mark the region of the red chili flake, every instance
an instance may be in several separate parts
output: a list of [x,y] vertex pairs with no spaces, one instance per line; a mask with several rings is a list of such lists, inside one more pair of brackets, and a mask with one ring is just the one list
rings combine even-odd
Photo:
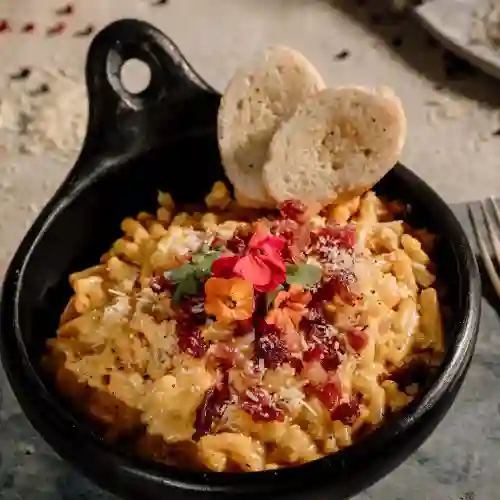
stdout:
[[198,408],[196,414],[195,425],[194,423],[195,431],[193,439],[197,440],[203,436],[210,433],[214,424],[222,415],[230,398],[230,394],[227,373],[218,385],[209,389],[206,393],[202,402]]
[[254,422],[261,422],[284,421],[284,413],[280,408],[276,407],[270,396],[261,389],[254,387],[254,388],[247,390],[243,398],[240,397],[240,407],[249,414]]
[[33,33],[35,29],[35,24],[32,22],[27,22],[29,23],[25,23],[21,28],[21,33]]
[[356,398],[350,401],[339,405],[331,412],[331,420],[338,420],[345,424],[352,425],[356,421],[360,414],[359,407],[359,402]]
[[91,35],[95,30],[95,26],[91,24],[88,24],[86,27],[80,30],[76,31],[73,35],[75,37],[86,37]]
[[54,36],[62,34],[65,30],[67,26],[66,23],[61,21],[48,28],[47,27],[46,34],[48,36]]
[[280,214],[284,218],[293,220],[297,222],[303,222],[303,217],[306,211],[306,206],[297,200],[286,200],[279,205]]
[[55,11],[58,16],[72,15],[74,12],[74,7],[71,3],[59,8]]
[[366,332],[360,329],[356,328],[349,328],[345,333],[346,338],[348,343],[353,350],[358,353],[362,351],[366,346],[368,342],[368,336]]
[[9,32],[13,31],[12,30],[10,23],[6,20],[0,20],[0,33]]

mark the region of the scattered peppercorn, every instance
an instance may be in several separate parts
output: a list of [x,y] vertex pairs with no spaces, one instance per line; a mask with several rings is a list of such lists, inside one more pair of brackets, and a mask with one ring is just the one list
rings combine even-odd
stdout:
[[343,60],[347,59],[350,55],[350,51],[345,49],[335,55],[335,59],[338,60]]
[[11,79],[14,80],[24,80],[28,78],[31,74],[31,69],[27,67],[24,67],[19,69],[19,71],[11,75]]
[[21,33],[32,33],[35,29],[35,24],[31,22],[27,23],[25,23],[21,28]]
[[500,128],[496,130],[491,134],[494,136],[500,136]]
[[42,84],[33,90],[31,91],[29,95],[33,97],[44,94],[50,92],[50,86],[46,83],[42,83]]
[[0,33],[9,32],[13,31],[12,30],[10,23],[6,20],[0,20]]
[[76,31],[73,35],[75,37],[85,37],[89,36],[95,31],[95,27],[91,24],[88,24],[86,27],[80,30]]
[[74,8],[73,4],[68,4],[56,10],[56,15],[60,16],[71,15],[74,13]]
[[55,36],[61,34],[66,28],[66,23],[62,22],[59,22],[54,25],[53,26],[48,28],[46,32],[47,36]]
[[155,6],[163,6],[168,4],[169,0],[155,0],[152,5]]

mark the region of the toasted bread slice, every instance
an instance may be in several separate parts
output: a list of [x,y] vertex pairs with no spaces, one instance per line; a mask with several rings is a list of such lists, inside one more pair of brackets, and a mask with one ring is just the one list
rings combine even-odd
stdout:
[[272,46],[248,65],[239,69],[229,83],[222,98],[218,114],[218,139],[222,162],[227,176],[240,196],[240,203],[254,207],[271,207],[277,204],[269,195],[262,181],[262,168],[267,159],[269,145],[280,124],[292,116],[301,102],[325,88],[323,79],[311,63],[299,52],[284,46]]
[[269,194],[279,202],[288,199],[298,199],[304,202],[317,202],[324,204],[344,200],[362,193],[378,182],[397,162],[405,142],[407,125],[402,103],[389,88],[371,89],[356,87],[324,90],[308,99],[274,136],[269,152],[269,161],[264,165],[263,178]]

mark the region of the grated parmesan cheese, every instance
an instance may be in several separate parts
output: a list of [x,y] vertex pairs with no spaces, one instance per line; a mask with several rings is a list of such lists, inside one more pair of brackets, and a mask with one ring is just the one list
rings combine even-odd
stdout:
[[62,70],[47,71],[34,69],[31,75],[24,80],[10,80],[1,92],[0,113],[1,146],[7,151],[33,155],[45,152],[52,152],[64,156],[69,156],[79,151],[86,133],[88,114],[87,93],[84,83],[75,79]]

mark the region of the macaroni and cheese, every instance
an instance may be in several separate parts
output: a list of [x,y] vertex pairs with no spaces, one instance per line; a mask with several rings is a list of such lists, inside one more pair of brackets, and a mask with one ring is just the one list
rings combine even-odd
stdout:
[[102,258],[99,264],[69,276],[74,293],[62,316],[57,337],[48,341],[48,353],[44,360],[62,392],[101,427],[107,438],[133,444],[138,454],[157,460],[219,471],[259,471],[304,463],[345,448],[382,423],[387,414],[403,409],[417,395],[427,372],[440,363],[445,348],[434,266],[429,257],[432,236],[421,231],[414,231],[399,219],[404,208],[393,202],[384,203],[372,190],[343,204],[320,209],[292,201],[281,204],[279,212],[262,212],[240,208],[223,183],[217,182],[205,200],[207,208],[199,212],[177,212],[172,196],[161,192],[156,216],[144,212],[122,222],[123,235]]

